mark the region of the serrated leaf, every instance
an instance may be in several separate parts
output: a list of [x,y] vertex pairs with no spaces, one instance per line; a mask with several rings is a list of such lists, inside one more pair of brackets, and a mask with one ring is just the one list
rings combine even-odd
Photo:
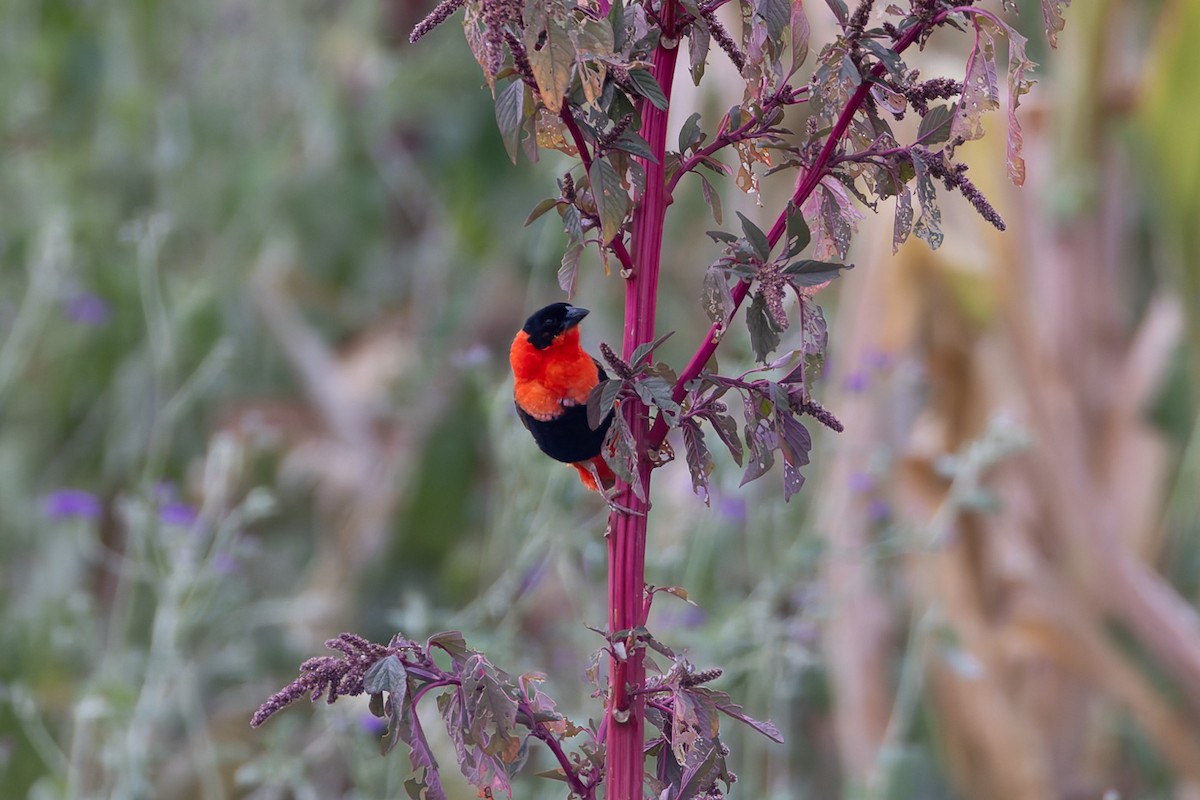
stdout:
[[604,420],[612,410],[623,388],[624,382],[615,378],[599,382],[590,392],[587,401],[587,414],[589,427],[594,431],[602,425]]
[[735,309],[735,305],[728,279],[723,271],[715,267],[709,267],[704,276],[702,286],[702,304],[706,314],[710,321],[723,327],[727,325],[729,320]]
[[658,109],[664,111],[668,108],[668,100],[662,89],[655,78],[648,70],[639,68],[629,70],[630,82],[637,93],[650,101]]
[[765,261],[769,259],[771,247],[766,236],[762,230],[740,212],[736,212],[741,222],[742,229],[747,241],[751,246],[755,254],[760,260]]
[[557,275],[558,284],[568,299],[574,297],[580,260],[584,247],[580,242],[569,245],[562,258]]
[[948,105],[932,106],[921,120],[918,130],[917,143],[927,146],[947,141],[950,137],[951,128],[957,103]]
[[765,300],[761,292],[756,292],[748,309],[746,317],[752,347],[756,360],[761,363],[766,363],[767,357],[779,346],[780,338],[778,329],[768,313]]
[[550,197],[545,199],[538,203],[530,213],[525,221],[524,226],[528,226],[552,209],[556,208],[562,202],[561,198]]
[[779,744],[784,744],[784,739],[778,728],[769,721],[759,721],[745,713],[742,707],[732,701],[727,693],[711,690],[707,690],[712,697],[715,707],[721,712],[745,724]]
[[593,161],[588,173],[601,225],[601,237],[605,243],[612,241],[619,231],[628,210],[629,198],[622,186],[619,175],[606,158],[598,158]]
[[495,103],[495,114],[499,130],[506,150],[512,163],[516,164],[520,145],[524,113],[525,85],[520,79],[511,80],[497,95]]

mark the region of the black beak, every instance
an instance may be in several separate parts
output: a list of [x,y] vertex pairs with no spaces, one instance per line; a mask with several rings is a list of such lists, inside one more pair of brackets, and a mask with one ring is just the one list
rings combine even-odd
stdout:
[[568,330],[576,326],[591,312],[587,309],[576,307],[569,307],[566,312],[564,323],[564,330]]

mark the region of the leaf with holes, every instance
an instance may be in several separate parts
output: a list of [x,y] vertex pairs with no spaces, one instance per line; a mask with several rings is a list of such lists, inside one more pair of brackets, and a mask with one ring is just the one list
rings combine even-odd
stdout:
[[704,435],[698,423],[693,419],[684,419],[681,425],[686,457],[692,481],[694,493],[700,496],[708,506],[710,502],[709,478],[714,468],[712,456],[704,440]]
[[728,279],[724,271],[714,266],[707,269],[702,284],[702,302],[706,315],[712,323],[725,327],[734,311],[735,307]]
[[570,86],[573,66],[576,59],[574,47],[567,32],[551,19],[547,19],[543,38],[538,26],[531,26],[525,30],[524,42],[535,81],[542,97],[542,101],[547,110],[556,114],[560,111],[564,96]]
[[987,24],[983,23],[976,17],[974,23],[976,38],[968,60],[961,96],[951,126],[950,134],[968,141],[981,138],[984,134],[983,114],[999,107],[999,94],[994,41]]
[[1023,185],[1025,178],[1025,163],[1022,156],[1023,136],[1016,113],[1021,97],[1030,91],[1035,82],[1025,75],[1036,65],[1027,58],[1025,49],[1027,41],[1019,32],[1005,25],[1008,41],[1009,60],[1008,69],[1008,80],[1007,115],[1008,119],[1007,140],[1007,175],[1015,185]]
[[914,157],[913,161],[916,172],[917,195],[921,212],[913,227],[914,235],[927,242],[930,248],[936,250],[941,244],[944,238],[941,226],[941,214],[932,177],[922,158]]

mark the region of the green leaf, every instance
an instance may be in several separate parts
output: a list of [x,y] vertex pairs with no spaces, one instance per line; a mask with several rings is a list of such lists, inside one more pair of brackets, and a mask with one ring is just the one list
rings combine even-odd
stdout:
[[738,237],[730,233],[719,230],[710,230],[705,233],[715,242],[719,243],[732,244],[738,240]]
[[657,338],[651,342],[641,344],[635,349],[629,364],[636,369],[641,363],[645,359],[664,342],[674,334],[673,330]]
[[918,130],[917,143],[927,146],[948,141],[957,104],[932,106],[921,120]]
[[512,162],[516,163],[520,145],[524,112],[525,84],[519,78],[509,82],[496,96],[495,113],[498,127],[506,150]]
[[688,32],[689,48],[689,69],[694,85],[699,86],[705,70],[707,56],[710,48],[711,36],[706,22],[701,17],[696,19]]
[[601,237],[605,243],[610,242],[618,233],[628,210],[629,198],[621,184],[620,177],[606,158],[594,159],[588,174],[601,225]]
[[788,28],[791,21],[791,10],[789,0],[755,0],[755,13],[766,23],[768,37],[775,42],[781,42],[784,30]]
[[601,382],[591,391],[587,400],[587,414],[589,427],[594,430],[599,428],[614,406],[623,386],[623,381],[616,379],[610,379]]
[[840,25],[845,26],[849,20],[849,11],[846,3],[842,0],[826,0],[827,4],[835,16]]
[[707,136],[701,129],[699,123],[701,118],[701,114],[697,112],[689,116],[682,126],[679,135],[679,152],[684,153],[702,143]]
[[720,195],[704,175],[697,173],[702,181],[702,193],[704,199],[709,208],[717,225],[722,224],[722,208]]
[[646,69],[637,68],[629,70],[629,77],[635,91],[640,95],[648,99],[657,109],[665,111],[668,107],[668,101],[662,89],[652,74]]
[[569,300],[574,296],[580,260],[584,247],[582,243],[577,242],[571,244],[564,253],[557,275],[558,284]]
[[786,235],[787,239],[784,257],[789,258],[795,255],[808,246],[811,240],[811,234],[800,207],[790,200],[787,207],[786,228]]
[[575,243],[581,243],[583,240],[583,235],[582,222],[579,210],[576,206],[568,204],[564,204],[559,207],[559,212],[562,218],[564,229],[569,241]]
[[613,148],[644,158],[653,163],[658,163],[648,143],[637,132],[626,129],[613,144]]
[[652,404],[665,414],[665,420],[673,426],[680,412],[680,407],[672,397],[673,385],[663,377],[651,375],[634,382],[633,386],[639,397],[647,406]]
[[778,330],[768,314],[765,301],[761,292],[756,292],[750,305],[747,310],[746,318],[751,340],[751,345],[757,361],[765,364],[767,358],[778,346],[781,341]]
[[538,203],[530,213],[525,221],[524,226],[528,226],[562,202],[561,198],[550,197],[545,199]]
[[769,259],[771,247],[766,236],[761,229],[741,213],[737,211],[737,215],[740,219],[743,232],[747,240],[760,260],[765,261]]
[[806,287],[819,285],[835,279],[844,270],[851,267],[842,263],[820,261],[809,259],[802,259],[789,265],[783,270],[783,274],[789,276],[793,285],[799,287]]

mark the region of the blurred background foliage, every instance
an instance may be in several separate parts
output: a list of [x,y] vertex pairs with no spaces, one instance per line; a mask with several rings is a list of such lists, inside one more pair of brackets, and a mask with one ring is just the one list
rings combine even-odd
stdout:
[[[407,759],[381,757],[365,702],[292,709],[254,732],[250,713],[328,638],[349,629],[377,639],[457,628],[509,672],[546,671],[549,690],[579,722],[599,713],[583,675],[604,619],[604,507],[565,470],[540,457],[512,414],[505,349],[528,311],[559,297],[555,279],[563,238],[550,219],[520,227],[567,163],[550,153],[534,168],[506,160],[482,78],[453,20],[415,47],[405,37],[427,6],[387,0],[2,1],[0,5],[0,789],[2,797],[399,798]],[[890,208],[862,223],[851,274],[824,299],[832,326],[828,375],[816,395],[848,424],[845,435],[819,437],[804,493],[785,506],[772,476],[739,491],[734,466],[722,460],[711,509],[694,498],[681,464],[657,474],[649,574],[657,585],[685,585],[698,606],[660,598],[650,624],[656,636],[727,672],[718,685],[788,735],[785,747],[731,729],[738,797],[1200,798],[1200,551],[1198,398],[1200,365],[1200,106],[1192,103],[1200,6],[1186,0],[1108,0],[1072,6],[1058,52],[1045,48],[1035,4],[1021,3],[1041,83],[1022,105],[1031,178],[1021,191],[1003,183],[1002,136],[972,146],[973,175],[1011,225],[1002,236],[947,198],[946,246],[933,254],[917,241],[890,255]],[[673,206],[659,328],[679,331],[660,352],[679,363],[704,328],[698,277],[715,254],[700,232],[713,226],[696,187],[685,181]],[[591,344],[618,339],[621,286],[590,261],[579,289]],[[680,92],[675,125],[696,109],[714,119],[741,96],[717,52],[704,90]],[[940,38],[917,61],[924,71],[960,75],[964,42]],[[723,366],[750,364],[746,343],[732,336],[720,352]],[[520,797],[561,797],[560,783],[521,782]],[[822,4],[809,4],[816,42],[831,34]],[[725,207],[754,213],[755,201],[726,186]],[[787,188],[786,179],[764,184],[766,208]]]

